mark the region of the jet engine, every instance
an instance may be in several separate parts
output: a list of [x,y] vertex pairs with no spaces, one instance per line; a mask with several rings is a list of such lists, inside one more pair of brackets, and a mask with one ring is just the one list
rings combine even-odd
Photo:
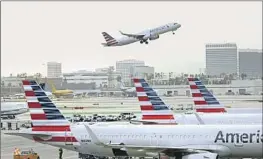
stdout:
[[151,40],[155,40],[159,38],[159,35],[153,35],[150,33],[146,34],[143,38],[143,40],[149,40],[147,39]]
[[184,159],[218,159],[219,157],[219,155],[215,153],[211,153],[207,152],[208,153],[201,153],[191,154],[185,155],[181,158]]
[[151,35],[149,38],[149,40],[155,40],[159,38],[159,35]]

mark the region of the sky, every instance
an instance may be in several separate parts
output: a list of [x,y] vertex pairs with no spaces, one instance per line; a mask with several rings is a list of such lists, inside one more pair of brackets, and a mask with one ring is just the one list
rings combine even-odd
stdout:
[[[4,1],[1,6],[1,72],[2,76],[7,76],[11,73],[14,74],[25,72],[30,74],[39,72],[46,75],[46,62],[51,61],[62,62],[62,72],[70,72],[80,70],[91,70],[112,65],[115,66],[117,60],[132,59],[144,60],[147,66],[154,66],[156,72],[179,72],[198,73],[201,68],[205,68],[205,43],[220,43],[233,42],[237,44],[238,48],[243,48],[262,49],[262,2],[228,2],[224,1],[220,2],[153,2],[137,2],[139,1],[129,2],[95,2],[81,1],[75,2],[71,1],[59,2],[8,2]],[[149,41],[148,45],[137,43],[119,47],[104,47],[100,44],[105,42],[101,32],[105,31],[116,38],[121,36],[119,30],[126,33],[137,33],[147,29],[156,27],[172,22],[176,22],[182,25],[175,33],[175,35],[169,32],[160,36],[159,40]]]

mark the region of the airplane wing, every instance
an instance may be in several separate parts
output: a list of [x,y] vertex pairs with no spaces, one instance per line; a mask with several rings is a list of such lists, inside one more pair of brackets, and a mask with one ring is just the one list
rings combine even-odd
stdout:
[[158,122],[149,121],[137,120],[133,120],[135,119],[129,121],[132,123],[137,123],[150,124],[158,124]]
[[127,34],[120,31],[121,34],[126,36],[135,38],[141,40],[142,40],[145,35],[143,34],[140,35],[136,34]]
[[139,123],[151,125],[149,124],[157,125],[155,124],[168,125],[176,125],[179,123],[161,123],[152,121],[138,120],[134,119],[136,120],[133,119],[129,121],[131,122],[129,123],[134,124],[138,124]]

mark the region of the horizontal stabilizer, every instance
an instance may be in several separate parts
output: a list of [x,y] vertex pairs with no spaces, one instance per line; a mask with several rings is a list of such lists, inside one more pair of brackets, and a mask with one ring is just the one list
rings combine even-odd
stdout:
[[39,133],[32,133],[34,132],[30,133],[18,132],[13,132],[11,133],[5,133],[6,135],[10,135],[19,136],[27,138],[33,137],[37,137],[43,140],[50,140],[52,137],[52,135]]
[[205,125],[204,121],[202,119],[199,115],[199,114],[195,112],[196,113],[194,113],[196,117],[199,122],[200,125]]
[[102,45],[106,47],[107,46],[109,45],[106,43],[101,43]]
[[102,34],[106,42],[107,43],[102,43],[103,46],[112,46],[118,44],[117,40],[107,33],[106,32],[102,32]]

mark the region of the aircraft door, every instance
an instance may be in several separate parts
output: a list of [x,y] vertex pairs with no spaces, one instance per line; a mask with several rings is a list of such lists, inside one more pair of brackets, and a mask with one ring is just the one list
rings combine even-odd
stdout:
[[158,142],[159,142],[157,134],[155,134],[155,133],[151,135],[151,139],[150,139],[152,147],[154,144],[155,146],[159,144]]

